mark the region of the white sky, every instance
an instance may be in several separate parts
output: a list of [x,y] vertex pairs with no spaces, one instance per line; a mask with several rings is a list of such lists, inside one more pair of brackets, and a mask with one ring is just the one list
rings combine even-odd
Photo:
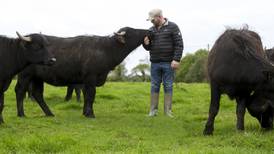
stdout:
[[[133,1],[127,0],[74,0],[76,1],[62,0],[0,0],[0,35],[4,35],[15,37],[15,30],[23,34],[41,32],[45,34],[59,36],[73,36],[87,34],[104,35],[108,35],[122,27],[127,26],[138,28],[149,28],[152,24],[146,21],[149,11],[154,8],[161,8],[165,17],[174,22],[180,27],[184,41],[185,47],[184,54],[195,51],[201,48],[207,48],[207,44],[212,45],[220,34],[224,31],[227,26],[238,28],[247,23],[252,31],[253,29],[261,35],[264,46],[269,48],[274,46],[274,0],[216,0],[193,0],[189,1],[183,0],[137,0]],[[126,60],[126,67],[129,70],[138,64],[140,59],[148,58],[149,54],[141,46],[137,50],[130,54]]]

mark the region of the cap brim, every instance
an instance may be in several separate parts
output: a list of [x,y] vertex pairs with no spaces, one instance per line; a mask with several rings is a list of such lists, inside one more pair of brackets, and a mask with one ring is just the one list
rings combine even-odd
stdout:
[[151,17],[150,17],[147,19],[145,20],[147,21],[151,21],[155,19]]

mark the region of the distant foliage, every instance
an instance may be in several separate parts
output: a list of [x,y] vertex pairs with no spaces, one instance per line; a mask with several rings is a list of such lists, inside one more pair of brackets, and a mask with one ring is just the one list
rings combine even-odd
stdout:
[[125,63],[124,62],[122,63],[115,67],[116,68],[112,71],[110,73],[107,79],[109,81],[126,81],[127,79],[127,75],[126,77],[127,70],[125,66]]
[[206,82],[207,80],[207,71],[206,67],[208,54],[208,51],[204,49],[200,49],[193,54],[187,54],[181,61],[180,67],[176,74],[175,82],[185,82],[189,83],[196,82]]
[[143,82],[151,80],[150,79],[150,74],[149,76],[150,69],[150,65],[148,64],[139,64],[132,69],[132,74],[129,76],[131,81],[143,81]]

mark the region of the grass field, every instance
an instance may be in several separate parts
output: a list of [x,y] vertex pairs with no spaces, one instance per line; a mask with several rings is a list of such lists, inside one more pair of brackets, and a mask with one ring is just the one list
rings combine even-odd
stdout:
[[77,103],[74,95],[72,102],[64,102],[66,88],[46,86],[45,91],[45,99],[56,117],[45,117],[38,105],[28,99],[25,102],[25,108],[26,118],[18,118],[16,115],[16,103],[14,89],[15,82],[13,82],[5,96],[5,107],[3,112],[5,123],[0,126],[0,153],[202,153],[242,153],[274,153],[274,131],[270,132],[265,132],[261,130],[257,121],[247,113],[245,124],[246,128],[245,132],[237,132],[235,128],[236,121],[235,110],[235,103],[231,101],[224,95],[221,101],[220,111],[216,119],[214,135],[207,137],[203,136],[202,133],[207,117],[210,97],[208,84],[176,84],[175,89],[173,107],[175,118],[169,118],[163,115],[163,98],[160,99],[160,104],[159,115],[153,118],[147,117],[149,106],[149,83],[106,83],[104,87],[97,88],[97,94],[94,107],[96,119],[87,119],[81,115],[83,103]]

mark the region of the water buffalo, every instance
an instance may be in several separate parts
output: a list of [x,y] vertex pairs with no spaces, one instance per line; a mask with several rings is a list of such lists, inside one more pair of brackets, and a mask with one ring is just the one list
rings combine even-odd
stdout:
[[228,29],[218,38],[210,52],[208,58],[208,74],[210,81],[211,93],[211,97],[208,120],[205,126],[204,133],[206,135],[212,134],[214,129],[214,121],[219,109],[220,98],[222,94],[227,94],[232,99],[236,99],[237,105],[236,109],[237,121],[237,130],[244,130],[244,121],[245,109],[247,108],[250,114],[256,117],[264,128],[272,127],[273,117],[269,111],[272,107],[268,103],[264,106],[261,98],[273,100],[273,86],[271,76],[273,76],[274,68],[268,60],[262,46],[260,36],[255,32],[245,29],[235,30],[237,29]]
[[46,38],[39,34],[34,34],[26,36],[21,36],[17,31],[18,39],[9,38],[4,36],[0,36],[0,123],[4,123],[2,113],[4,106],[4,93],[8,88],[11,82],[13,77],[27,66],[32,63],[39,64],[50,64],[54,63],[56,59],[49,53],[46,47],[48,46],[48,42]]
[[126,56],[143,43],[143,39],[148,34],[148,30],[129,28],[131,27],[124,27],[112,36],[80,36],[68,38],[63,38],[51,36],[45,36],[51,44],[48,50],[52,51],[58,60],[53,67],[33,65],[27,68],[19,74],[17,83],[15,88],[17,101],[18,116],[24,116],[23,103],[23,99],[29,83],[31,81],[33,85],[33,95],[36,100],[46,115],[53,115],[46,104],[43,98],[43,82],[56,86],[65,86],[73,84],[83,84],[84,104],[83,111],[83,115],[87,117],[94,118],[93,104],[96,92],[96,87],[101,86],[105,83],[108,73],[124,60]]

